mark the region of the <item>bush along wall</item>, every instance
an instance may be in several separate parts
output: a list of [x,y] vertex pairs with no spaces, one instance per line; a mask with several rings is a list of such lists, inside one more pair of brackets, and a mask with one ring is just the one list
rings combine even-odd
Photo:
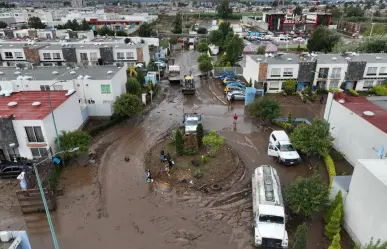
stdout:
[[328,154],[327,154],[323,156],[323,160],[324,160],[328,173],[329,177],[329,187],[331,187],[333,181],[333,177],[337,176],[336,175],[336,172],[334,162],[330,155]]

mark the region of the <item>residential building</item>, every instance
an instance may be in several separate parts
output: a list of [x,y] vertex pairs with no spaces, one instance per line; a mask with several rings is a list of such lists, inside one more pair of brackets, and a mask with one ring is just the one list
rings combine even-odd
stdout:
[[[14,151],[18,156],[30,159],[46,157],[50,151],[56,151],[56,145],[55,143],[56,135],[55,128],[59,131],[72,131],[78,129],[83,123],[78,97],[74,91],[70,92],[66,91],[50,91],[51,100],[51,104],[56,121],[54,124],[48,99],[48,92],[42,91],[27,91],[14,93],[10,92],[10,96],[6,97],[0,97],[1,134],[2,140],[0,151],[0,157],[8,160],[14,156]],[[16,144],[15,148],[11,149],[9,144]]]
[[56,67],[38,67],[26,68],[23,70],[16,70],[10,67],[1,68],[0,74],[2,77],[0,81],[0,86],[2,90],[15,92],[28,91],[37,91],[49,89],[54,90],[75,90],[78,99],[78,103],[82,108],[82,115],[84,121],[90,116],[111,116],[113,113],[113,104],[116,98],[126,91],[125,85],[127,79],[125,67],[109,66],[90,66],[75,68],[61,66]]
[[[358,159],[375,159],[380,158],[384,160],[387,158],[382,150],[387,146],[387,128],[385,124],[387,121],[387,97],[351,97],[340,94],[335,94],[335,98],[330,92],[327,99],[327,103],[325,108],[324,119],[330,123],[331,133],[334,139],[334,146],[338,151],[342,152],[347,160],[355,167]],[[381,151],[382,156],[378,154]]]
[[345,76],[347,69],[348,64],[346,59],[342,56],[335,54],[318,54],[316,57],[316,68],[314,72],[314,80],[316,87],[324,89],[334,88],[338,88],[345,79]]

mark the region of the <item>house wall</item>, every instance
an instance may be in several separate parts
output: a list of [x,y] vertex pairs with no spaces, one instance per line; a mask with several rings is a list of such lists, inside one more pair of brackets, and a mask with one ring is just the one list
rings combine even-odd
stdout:
[[76,48],[76,54],[77,62],[79,63],[83,62],[81,60],[80,54],[83,53],[87,53],[87,57],[88,61],[91,61],[90,53],[96,53],[97,55],[96,60],[92,60],[96,62],[99,59],[97,58],[101,58],[100,50],[97,46],[95,49]]
[[[377,151],[387,140],[387,134],[380,130],[339,103],[335,100],[331,101],[333,95],[329,92],[324,114],[324,119],[330,123],[331,133],[334,138],[334,145],[336,149],[343,153],[348,161],[354,166],[355,166],[358,159],[366,158],[373,159],[378,159]],[[383,156],[383,160],[387,159]],[[332,102],[332,109],[330,107]]]
[[115,99],[121,95],[121,94],[126,93],[126,87],[127,75],[126,70],[125,68],[121,68],[114,76],[111,80],[112,85],[113,99],[111,100],[115,101]]
[[[78,100],[78,96],[74,93],[63,103],[59,107],[54,110],[55,122],[59,135],[64,131],[72,131],[76,130],[83,124],[83,120],[80,106]],[[55,127],[54,124],[53,119],[51,114],[47,115],[42,121],[45,128],[46,137],[48,144],[52,149],[53,151],[57,152],[57,146],[55,141],[56,137]]]
[[[41,49],[38,51],[40,59],[41,62],[45,61],[43,62],[56,61],[63,61],[64,59],[64,57],[61,49],[59,50],[47,50]],[[51,58],[50,60],[44,58],[43,54],[45,53],[49,53]],[[54,53],[59,53],[60,55],[60,59],[53,59],[53,54],[56,54]]]
[[[335,87],[340,87],[340,84],[344,81],[345,75],[346,70],[347,72],[347,68],[348,64],[346,63],[328,63],[330,64],[324,63],[320,63],[318,62],[316,67],[314,79],[314,85],[318,84],[317,83],[317,81],[322,80],[318,78],[320,68],[329,68],[328,75],[323,77],[328,79],[324,81],[326,82],[326,88],[327,90],[332,87],[331,85],[331,81],[334,80],[339,80],[339,85],[337,86],[332,86]],[[333,68],[341,68],[340,75],[340,77],[338,77],[332,78]]]
[[385,198],[387,191],[387,186],[371,172],[370,173],[369,168],[382,167],[387,170],[387,161],[362,159],[357,162],[349,188],[350,190],[344,203],[344,226],[352,238],[363,245],[370,242],[372,237],[375,241],[379,239],[383,241],[387,241],[387,212],[385,211],[387,204],[387,198]]
[[[282,91],[282,86],[283,82],[289,79],[297,79],[298,75],[299,68],[299,64],[297,63],[295,64],[268,64],[267,75],[268,91],[266,92],[271,93],[277,93]],[[285,67],[286,68],[292,68],[293,70],[293,76],[291,77],[284,77],[283,75]],[[275,68],[280,68],[280,77],[272,77],[271,75],[272,69],[277,69]]]
[[[20,48],[13,48],[9,46],[6,47],[2,46],[4,47],[0,47],[1,51],[1,57],[3,61],[12,60],[18,60],[22,61],[26,60],[26,56],[25,56],[23,48],[19,47]],[[8,58],[5,56],[5,52],[11,52],[13,57],[12,58]],[[15,52],[20,53],[22,54],[22,58],[16,58],[15,56]]]
[[329,199],[332,201],[334,200],[338,192],[340,191],[342,192],[343,202],[344,203],[345,203],[348,193],[345,189],[343,189],[335,180],[335,176],[333,179],[332,185],[330,191]]
[[[243,70],[243,76],[247,82],[250,82],[250,79],[253,84],[256,80],[258,83],[259,66],[259,63],[253,60],[250,56],[246,56],[246,62],[245,67]],[[256,87],[255,85],[254,87]]]
[[[137,62],[137,52],[136,48],[130,48],[126,49],[122,48],[114,48],[113,51],[113,57],[114,61],[119,61],[117,54],[118,53],[124,53],[124,55],[125,59],[123,60],[136,60]],[[133,54],[133,58],[128,59],[127,57],[126,59],[126,53],[128,52],[132,52]],[[121,58],[120,60],[122,60]]]
[[[29,159],[33,159],[33,157],[30,149],[27,145],[28,141],[27,135],[25,129],[26,126],[37,126],[41,127],[42,131],[45,141],[48,141],[48,136],[47,134],[42,120],[13,120],[13,124],[17,139],[18,139],[19,145],[18,150],[21,157],[24,157]],[[41,147],[47,149],[50,147],[48,146],[49,145]],[[45,144],[43,143],[36,143],[39,144]]]

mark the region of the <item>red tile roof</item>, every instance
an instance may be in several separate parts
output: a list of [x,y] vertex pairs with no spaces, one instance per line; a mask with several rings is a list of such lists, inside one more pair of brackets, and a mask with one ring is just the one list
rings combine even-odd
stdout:
[[[341,104],[356,114],[370,123],[384,132],[387,133],[387,110],[375,104],[370,101],[365,97],[360,96],[358,97],[348,97],[348,95],[345,99],[345,103]],[[362,113],[366,111],[370,111],[374,113],[374,116],[367,116]]]
[[[10,115],[14,115],[16,120],[41,120],[50,114],[50,109],[49,105],[47,92],[43,91],[28,91],[24,92],[13,93],[10,97],[0,96],[0,117],[9,117]],[[54,110],[67,100],[71,96],[64,96],[68,91],[50,91],[51,101]],[[38,106],[32,106],[33,101],[42,103]],[[17,106],[7,106],[11,102],[17,102]]]

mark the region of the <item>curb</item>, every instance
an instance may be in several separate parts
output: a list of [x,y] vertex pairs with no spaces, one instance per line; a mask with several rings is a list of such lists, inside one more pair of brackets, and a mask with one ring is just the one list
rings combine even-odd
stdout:
[[213,92],[209,83],[208,87],[209,85],[209,89],[214,96],[221,102],[225,105],[226,105],[228,104],[217,95],[216,94],[214,91]]

